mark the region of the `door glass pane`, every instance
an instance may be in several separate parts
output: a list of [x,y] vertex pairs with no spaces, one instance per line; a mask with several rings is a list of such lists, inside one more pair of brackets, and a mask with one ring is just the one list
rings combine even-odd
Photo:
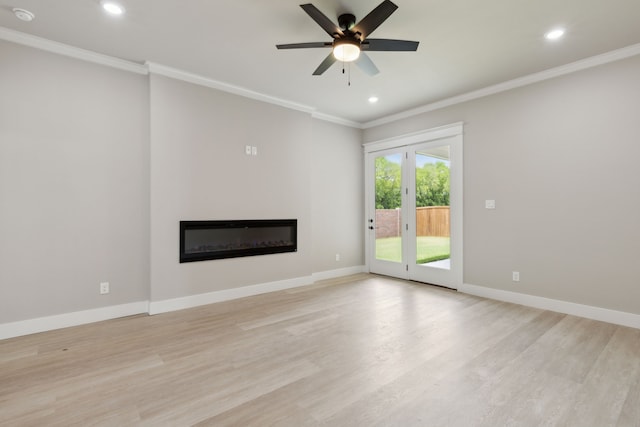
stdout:
[[375,202],[376,206],[375,225],[375,240],[376,244],[375,251],[375,259],[401,263],[402,259],[402,243],[401,222],[402,214],[401,210],[402,194],[401,169],[402,157],[399,153],[375,157]]
[[416,153],[415,175],[416,179],[415,187],[416,193],[415,207],[416,211],[416,264],[445,269],[450,269],[450,154],[449,145],[422,150]]

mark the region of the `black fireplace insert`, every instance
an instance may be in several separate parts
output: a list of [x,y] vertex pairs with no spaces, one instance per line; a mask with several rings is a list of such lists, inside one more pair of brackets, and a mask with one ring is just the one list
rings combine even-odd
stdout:
[[297,219],[280,219],[278,220],[226,220],[204,221],[180,221],[180,263],[198,261],[292,252],[297,252]]

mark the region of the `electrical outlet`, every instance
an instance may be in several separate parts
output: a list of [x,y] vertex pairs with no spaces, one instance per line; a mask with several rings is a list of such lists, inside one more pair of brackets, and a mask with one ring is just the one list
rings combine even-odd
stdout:
[[335,256],[335,260],[338,261],[340,261],[340,254],[336,254]]
[[110,290],[109,282],[101,282],[100,284],[99,291],[100,289],[100,294],[107,294],[111,291]]
[[494,200],[485,200],[485,208],[488,209],[495,209],[496,207],[496,201]]
[[515,282],[519,282],[520,280],[520,276],[519,272],[515,271],[513,271],[512,274],[512,280]]

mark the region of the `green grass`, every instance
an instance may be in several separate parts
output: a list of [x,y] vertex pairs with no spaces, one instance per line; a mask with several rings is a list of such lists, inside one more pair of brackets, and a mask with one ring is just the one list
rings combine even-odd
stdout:
[[[450,237],[431,237],[419,236],[417,239],[417,264],[422,264],[439,260],[448,259],[450,256]],[[376,259],[398,262],[402,262],[401,251],[401,237],[394,237],[390,238],[376,239]]]

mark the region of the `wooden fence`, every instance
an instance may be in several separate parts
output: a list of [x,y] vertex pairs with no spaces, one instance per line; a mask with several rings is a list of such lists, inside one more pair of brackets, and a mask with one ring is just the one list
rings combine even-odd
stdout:
[[427,236],[450,237],[450,208],[447,206],[436,206],[432,207],[420,207],[416,208],[417,227],[416,230],[418,236]]
[[[447,206],[436,206],[434,207],[420,207],[416,208],[416,212],[417,226],[416,231],[418,236],[450,237],[450,208]],[[401,213],[400,209],[376,209],[376,238],[396,237],[400,235],[400,229]]]

